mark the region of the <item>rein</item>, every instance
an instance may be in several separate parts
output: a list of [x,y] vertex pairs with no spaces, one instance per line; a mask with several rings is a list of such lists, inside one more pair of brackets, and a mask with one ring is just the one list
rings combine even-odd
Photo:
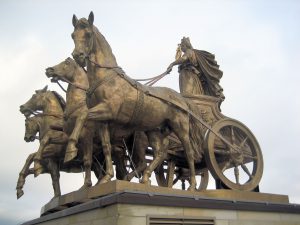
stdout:
[[51,116],[61,119],[63,118],[63,115],[52,113],[37,113],[33,115],[38,116],[42,116],[40,117],[47,116]]
[[[148,81],[143,85],[151,86],[170,73],[170,72],[167,71],[161,74],[150,78],[142,79],[133,79],[136,81]],[[121,69],[122,71],[122,68],[118,66],[103,66],[94,61],[91,60],[89,56],[86,56],[86,59],[91,63],[95,65],[100,68],[111,69]],[[97,85],[96,89],[98,87]]]
[[[77,88],[86,92],[88,91],[88,88],[85,87],[80,85],[81,84],[77,84],[70,81],[62,77],[58,78],[65,82]],[[58,80],[54,79],[53,82],[55,82],[66,92],[65,90],[60,84]]]
[[39,117],[47,116],[51,116],[59,118],[63,118],[64,117],[60,114],[52,113],[41,113],[36,111],[29,108],[27,108],[25,109],[29,111],[35,116],[41,116]]

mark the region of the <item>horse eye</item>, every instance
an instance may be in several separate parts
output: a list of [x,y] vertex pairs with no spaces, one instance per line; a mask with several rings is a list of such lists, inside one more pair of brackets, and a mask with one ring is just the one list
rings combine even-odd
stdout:
[[69,61],[65,61],[65,64],[68,65],[71,63]]

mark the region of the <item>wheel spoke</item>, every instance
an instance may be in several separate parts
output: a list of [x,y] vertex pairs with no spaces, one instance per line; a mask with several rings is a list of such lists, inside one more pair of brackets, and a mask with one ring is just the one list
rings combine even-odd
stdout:
[[248,139],[248,136],[246,136],[246,137],[241,143],[239,147],[241,148],[244,147],[244,146]]
[[225,150],[220,149],[216,149],[213,151],[217,154],[224,155],[230,155],[230,152]]
[[253,179],[251,178],[253,177],[250,172],[246,166],[247,165],[242,164],[241,166],[242,168],[249,177],[249,178]]
[[227,161],[222,169],[222,172],[226,171],[225,170],[230,168],[231,166],[231,162],[229,161]]
[[243,152],[244,159],[245,158],[256,160],[258,159],[257,156],[254,156],[250,154],[247,152]]
[[231,143],[234,144],[235,142],[235,136],[233,128],[233,126],[231,126]]
[[237,166],[234,168],[234,172],[237,185],[238,184],[240,184],[239,179],[239,170]]

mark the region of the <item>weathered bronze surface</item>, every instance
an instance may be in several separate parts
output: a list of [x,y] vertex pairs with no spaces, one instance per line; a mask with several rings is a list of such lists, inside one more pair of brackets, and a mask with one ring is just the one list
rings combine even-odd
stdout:
[[[193,49],[189,38],[183,38],[176,52],[176,59],[168,68],[166,72],[153,78],[141,80],[148,82],[144,85],[126,75],[118,64],[110,46],[106,39],[94,25],[94,16],[92,11],[87,19],[83,18],[79,19],[74,15],[72,21],[74,28],[72,35],[75,47],[72,53],[74,60],[70,58],[56,65],[46,69],[46,75],[54,82],[62,81],[68,83],[65,100],[55,92],[46,89],[38,90],[27,103],[20,106],[20,110],[26,117],[26,130],[25,141],[33,141],[39,132],[40,148],[29,156],[21,172],[17,185],[17,197],[22,196],[26,176],[32,173],[36,176],[46,172],[51,174],[55,197],[60,196],[59,171],[78,172],[82,165],[85,173],[84,184],[79,192],[54,199],[59,202],[81,201],[108,193],[105,188],[110,185],[115,173],[113,165],[115,165],[117,179],[130,181],[136,175],[142,184],[124,183],[132,189],[143,190],[154,189],[150,185],[150,176],[154,170],[158,186],[172,188],[178,181],[182,181],[182,189],[185,190],[186,180],[189,184],[187,195],[203,194],[207,186],[210,172],[215,180],[218,188],[231,189],[237,191],[257,191],[263,170],[263,158],[258,142],[250,130],[241,122],[227,117],[220,112],[220,104],[224,99],[223,90],[219,83],[223,74],[212,53]],[[175,65],[179,65],[180,93],[166,87],[151,87],[154,83],[170,72]],[[96,187],[91,187],[91,170],[97,175],[98,181]],[[170,189],[158,189],[154,191],[170,192]],[[173,193],[183,192],[174,188]],[[34,169],[29,167],[34,160]],[[99,185],[106,183],[106,187]]]

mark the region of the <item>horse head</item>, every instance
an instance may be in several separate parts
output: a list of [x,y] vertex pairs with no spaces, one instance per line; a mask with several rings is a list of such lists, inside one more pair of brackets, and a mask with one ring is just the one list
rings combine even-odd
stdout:
[[38,121],[38,117],[35,116],[33,117],[26,118],[25,123],[25,131],[24,140],[27,142],[32,142],[36,139],[36,135],[39,131],[40,129]]
[[24,117],[28,117],[33,114],[34,114],[35,111],[44,109],[45,101],[45,96],[48,91],[47,90],[48,87],[46,85],[44,88],[40,90],[36,90],[34,94],[32,96],[26,103],[21,105],[20,108],[20,112],[26,116]]
[[80,66],[85,67],[86,65],[86,60],[87,58],[90,54],[93,48],[94,40],[94,28],[93,24],[94,20],[94,15],[92,11],[89,15],[88,19],[85,18],[77,19],[76,15],[73,15],[72,22],[72,23],[74,27],[74,31],[71,35],[73,39],[75,44],[75,48],[72,53],[73,57]]
[[56,82],[58,80],[73,82],[74,80],[75,72],[78,67],[78,66],[74,60],[69,57],[67,59],[60,63],[52,67],[48,67],[46,70],[46,74],[48,78],[52,78],[51,80],[52,82]]
[[94,15],[92,11],[89,15],[88,19],[84,18],[78,19],[74,14],[72,21],[74,28],[74,30],[71,36],[72,36],[75,46],[74,51],[73,49],[72,55],[76,62],[82,67],[88,66],[88,62],[93,62],[90,60],[94,60],[98,66],[101,65],[101,67],[116,67],[117,65],[116,59],[109,44],[103,35],[99,31],[97,27],[93,25],[94,21]]

